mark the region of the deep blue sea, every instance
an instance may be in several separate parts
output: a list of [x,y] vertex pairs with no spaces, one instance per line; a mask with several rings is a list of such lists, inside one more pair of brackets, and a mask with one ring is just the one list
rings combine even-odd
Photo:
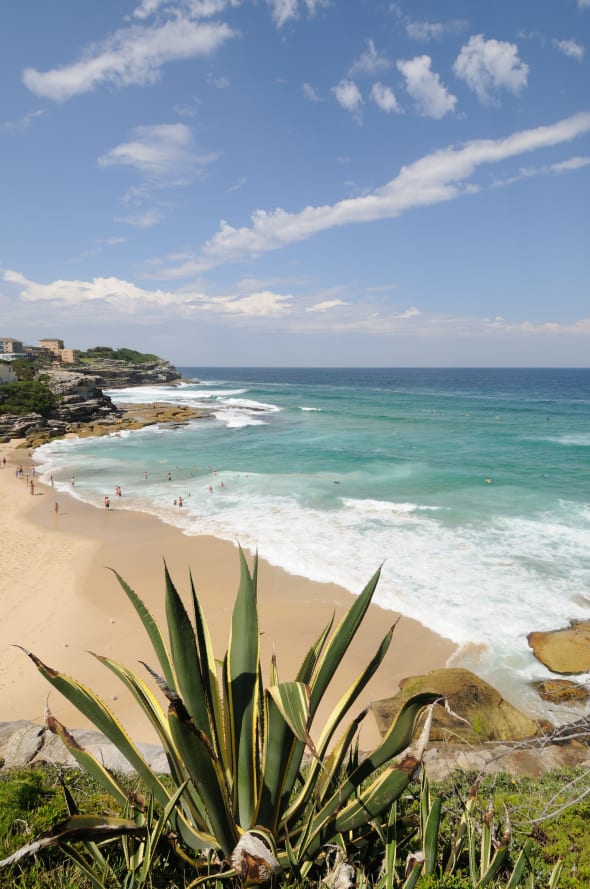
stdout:
[[[100,438],[51,442],[36,452],[46,478],[52,472],[57,488],[102,508],[105,493],[116,507],[150,512],[192,534],[210,534],[240,543],[288,571],[321,581],[334,581],[357,594],[380,564],[384,566],[375,601],[418,620],[461,645],[461,662],[494,683],[508,698],[533,711],[537,698],[528,689],[529,680],[548,675],[528,650],[527,632],[565,626],[570,619],[590,618],[590,370],[467,369],[273,369],[180,367],[188,383],[108,391],[115,402],[165,401],[208,406],[213,415],[180,428],[152,428]],[[123,497],[114,504],[114,485],[122,486]],[[172,503],[181,495],[185,499],[182,509]]]

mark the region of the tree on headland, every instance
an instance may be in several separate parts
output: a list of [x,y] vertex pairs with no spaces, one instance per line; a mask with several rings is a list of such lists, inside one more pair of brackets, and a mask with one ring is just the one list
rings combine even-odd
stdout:
[[59,403],[59,399],[44,382],[37,380],[22,380],[2,386],[0,392],[0,414],[25,415],[29,413],[37,413],[45,417],[49,416]]

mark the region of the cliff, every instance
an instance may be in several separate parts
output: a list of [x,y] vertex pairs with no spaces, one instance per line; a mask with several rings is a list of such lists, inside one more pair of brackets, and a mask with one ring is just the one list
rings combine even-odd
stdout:
[[157,410],[145,410],[143,417],[138,420],[137,411],[116,406],[102,390],[148,385],[155,385],[179,380],[182,376],[168,361],[158,360],[137,364],[113,359],[96,359],[96,361],[77,364],[68,369],[52,367],[44,370],[47,385],[58,398],[58,404],[47,417],[34,412],[23,415],[0,414],[0,441],[8,441],[15,438],[23,439],[24,447],[34,447],[51,439],[71,433],[82,434],[105,434],[120,428],[133,428],[158,422],[183,422],[200,414],[197,410],[160,404]]
[[102,388],[124,388],[133,386],[162,384],[180,380],[182,376],[171,363],[162,359],[134,364],[130,362],[105,358],[77,364],[72,367],[72,371],[94,379],[96,385]]

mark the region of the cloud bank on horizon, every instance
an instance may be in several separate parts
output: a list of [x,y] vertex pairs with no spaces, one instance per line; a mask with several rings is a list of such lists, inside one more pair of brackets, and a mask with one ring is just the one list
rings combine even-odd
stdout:
[[424,0],[420,10],[398,1],[370,10],[358,0],[147,0],[105,5],[92,16],[68,18],[68,10],[32,0],[36,29],[21,8],[7,14],[8,51],[0,63],[10,92],[0,133],[9,171],[0,262],[0,305],[11,326],[2,335],[32,340],[53,333],[83,348],[116,333],[117,343],[164,352],[179,364],[474,364],[588,364],[590,333],[588,210],[590,107],[585,67],[590,0],[566,0],[552,16],[543,8],[514,9],[509,0],[496,4],[491,16],[453,0],[444,17],[434,0]]

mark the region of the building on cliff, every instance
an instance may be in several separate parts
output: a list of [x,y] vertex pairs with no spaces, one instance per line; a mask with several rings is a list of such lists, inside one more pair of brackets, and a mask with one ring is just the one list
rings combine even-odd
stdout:
[[0,337],[0,357],[11,359],[9,358],[20,356],[25,354],[25,350],[22,341],[9,337]]

